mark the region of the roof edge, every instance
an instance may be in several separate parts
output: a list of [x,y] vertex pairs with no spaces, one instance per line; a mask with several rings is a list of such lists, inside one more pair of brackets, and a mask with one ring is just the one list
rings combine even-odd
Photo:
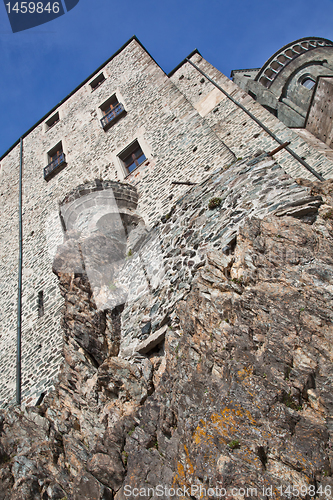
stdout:
[[187,57],[188,58],[184,58],[174,69],[170,71],[167,75],[169,78],[184,64],[187,62],[186,59],[190,59],[193,55],[198,54],[202,57],[202,56],[198,49],[194,49]]
[[239,69],[235,69],[231,71],[230,77],[233,77],[234,73],[249,71],[257,71],[257,72],[262,68],[258,67],[260,68],[251,68]]
[[41,123],[60,106],[65,102],[82,87],[94,76],[100,71],[113,59],[118,55],[134,40],[138,43],[149,56],[162,70],[166,74],[163,70],[135,35],[133,35],[130,39],[125,42],[113,55],[102,64],[91,74],[72,91],[56,105],[39,120],[29,129],[4,153],[0,157],[0,162],[20,143],[20,139],[26,137]]

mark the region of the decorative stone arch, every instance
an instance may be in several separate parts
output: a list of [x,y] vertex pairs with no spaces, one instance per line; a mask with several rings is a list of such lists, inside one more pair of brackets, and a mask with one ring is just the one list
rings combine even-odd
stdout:
[[[288,97],[288,90],[292,81],[296,78],[299,83],[306,77],[311,78],[315,83],[317,76],[312,74],[311,70],[314,66],[322,68],[321,61],[313,60],[311,61],[307,61],[298,67],[294,69],[294,70],[288,77],[284,83],[281,91],[280,100],[283,98]],[[323,69],[323,72],[326,73],[325,69]]]
[[309,38],[305,38],[299,39],[284,46],[269,58],[259,71],[254,80],[260,82],[265,88],[270,88],[282,70],[292,61],[301,55],[309,51],[322,47],[333,47],[333,42],[324,38],[313,37]]

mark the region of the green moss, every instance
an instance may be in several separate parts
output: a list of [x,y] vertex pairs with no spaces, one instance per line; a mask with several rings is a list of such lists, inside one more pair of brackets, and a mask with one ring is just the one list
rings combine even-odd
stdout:
[[122,460],[125,467],[126,467],[128,458],[128,453],[125,451],[123,451],[122,454]]
[[219,207],[220,206],[222,202],[222,198],[216,197],[214,197],[209,200],[208,207],[211,211],[212,210]]
[[238,284],[241,285],[243,284],[243,276],[238,277],[240,278],[233,278],[232,280],[233,282]]
[[237,439],[236,439],[232,440],[232,441],[228,443],[228,447],[233,450],[234,449],[239,449],[240,447],[240,441]]
[[289,393],[284,395],[283,398],[282,402],[288,407],[292,409],[297,411],[301,411],[302,410],[302,406],[297,404],[293,399],[290,392]]

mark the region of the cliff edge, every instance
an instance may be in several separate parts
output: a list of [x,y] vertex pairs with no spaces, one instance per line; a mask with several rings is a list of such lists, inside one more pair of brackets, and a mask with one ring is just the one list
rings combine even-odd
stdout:
[[[39,406],[6,409],[0,412],[0,500],[55,500],[161,498],[286,498],[289,494],[295,498],[331,498],[333,462],[333,363],[333,312],[333,181],[315,182],[291,179],[274,160],[264,155],[239,160],[223,169],[213,172],[209,179],[192,187],[150,231],[139,224],[127,238],[126,257],[117,267],[117,272],[130,277],[125,299],[112,307],[97,305],[82,253],[73,250],[75,240],[68,239],[58,252],[54,264],[64,302],[62,325],[64,333],[64,360],[56,389],[45,397]],[[65,265],[69,260],[76,272],[68,272]],[[100,258],[107,259],[105,247]]]

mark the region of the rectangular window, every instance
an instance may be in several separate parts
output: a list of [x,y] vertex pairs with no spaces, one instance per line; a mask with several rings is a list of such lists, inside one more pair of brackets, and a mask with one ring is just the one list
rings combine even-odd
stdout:
[[66,165],[65,155],[63,151],[62,142],[60,142],[48,152],[48,159],[49,163],[44,169],[44,176],[45,180],[47,180],[57,173]]
[[115,123],[119,117],[126,113],[123,105],[118,102],[116,95],[114,95],[106,101],[100,108],[102,112],[103,116],[101,123],[104,130],[108,129],[111,125]]
[[121,153],[120,152],[119,157],[123,164],[127,172],[130,173],[137,167],[147,159],[141,148],[138,142],[139,141],[135,141]]
[[46,130],[48,130],[59,121],[59,114],[57,111],[51,118],[45,122],[46,124]]
[[103,73],[102,73],[90,83],[90,88],[91,86],[92,91],[96,89],[105,81],[105,77]]

